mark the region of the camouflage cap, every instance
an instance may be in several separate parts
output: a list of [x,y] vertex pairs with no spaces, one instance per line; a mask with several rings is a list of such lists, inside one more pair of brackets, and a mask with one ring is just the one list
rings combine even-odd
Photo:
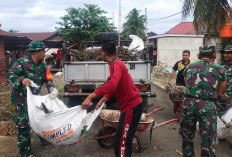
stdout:
[[25,51],[36,51],[41,50],[46,48],[43,42],[31,42],[29,48]]
[[232,45],[227,45],[224,49],[224,51],[232,51]]
[[215,46],[208,46],[204,45],[200,47],[199,50],[200,53],[215,52]]

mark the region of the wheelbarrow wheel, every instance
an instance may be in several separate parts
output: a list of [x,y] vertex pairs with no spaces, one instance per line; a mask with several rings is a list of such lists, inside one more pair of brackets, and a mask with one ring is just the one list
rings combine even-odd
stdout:
[[[107,138],[104,139],[102,138],[103,139],[98,139],[97,141],[99,145],[103,148],[108,149],[110,149],[114,147],[115,140],[115,136]],[[99,137],[108,135],[112,134],[116,132],[116,128],[110,126],[106,126],[105,128],[104,126],[104,135],[103,133],[103,129],[100,130],[97,135]]]

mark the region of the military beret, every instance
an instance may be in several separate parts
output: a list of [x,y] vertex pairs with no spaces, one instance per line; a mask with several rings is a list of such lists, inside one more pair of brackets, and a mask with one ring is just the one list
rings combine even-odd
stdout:
[[227,45],[224,49],[224,51],[232,51],[232,45]]
[[204,45],[200,47],[199,50],[200,53],[215,52],[215,46],[208,46]]

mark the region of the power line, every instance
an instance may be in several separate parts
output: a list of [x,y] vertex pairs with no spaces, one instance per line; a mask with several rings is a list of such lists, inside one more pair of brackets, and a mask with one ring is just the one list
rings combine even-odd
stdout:
[[163,18],[151,19],[146,19],[149,20],[160,20],[168,18],[179,14],[183,12],[181,11],[176,13],[175,13],[168,16],[162,17]]

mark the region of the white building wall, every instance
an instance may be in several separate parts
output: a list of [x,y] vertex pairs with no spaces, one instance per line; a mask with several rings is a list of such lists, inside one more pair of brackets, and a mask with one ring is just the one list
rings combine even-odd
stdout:
[[221,58],[221,52],[220,51],[222,47],[222,42],[220,38],[218,37],[210,37],[212,38],[207,39],[209,38],[205,38],[205,42],[204,40],[205,45],[211,45],[216,46],[217,52],[216,50],[217,54],[217,57],[215,61],[215,63],[221,64],[222,59]]
[[178,61],[182,59],[182,52],[185,50],[189,50],[191,54],[190,59],[192,62],[199,60],[197,59],[197,55],[199,52],[199,46],[203,45],[203,37],[161,37],[163,38],[158,38],[157,45],[158,59],[158,63],[159,61],[166,64],[171,67]]

